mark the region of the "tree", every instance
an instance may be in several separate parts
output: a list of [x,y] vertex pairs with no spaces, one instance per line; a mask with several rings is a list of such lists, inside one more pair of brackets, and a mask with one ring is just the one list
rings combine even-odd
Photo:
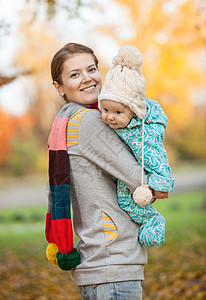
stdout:
[[91,0],[87,1],[77,0],[64,1],[52,0],[27,0],[27,2],[34,5],[35,9],[33,10],[33,14],[34,18],[37,16],[38,12],[38,6],[43,4],[44,8],[45,7],[48,19],[52,19],[56,14],[58,9],[63,9],[68,12],[67,13],[69,18],[79,17],[79,9],[88,5],[93,5],[95,1]]
[[[21,25],[18,33],[19,37],[22,41],[22,46],[19,50],[15,62],[16,68],[30,71],[30,75],[26,77],[29,79],[28,90],[28,96],[31,100],[30,110],[37,120],[36,125],[36,130],[38,133],[41,140],[45,142],[45,138],[47,137],[52,122],[59,108],[63,103],[52,85],[50,71],[50,63],[54,53],[62,47],[62,40],[54,29],[54,25],[52,21],[47,19],[46,17],[38,19],[38,14],[34,20],[34,14],[36,8],[32,7],[26,7],[21,13]],[[73,2],[76,3],[75,6],[77,10],[88,2],[90,6],[94,3],[92,0],[86,1],[73,1],[66,4],[67,11],[73,12],[69,9]],[[45,3],[59,9],[59,1],[39,1],[39,3]],[[106,73],[106,68],[104,62],[100,59],[100,65],[101,73]],[[73,28],[70,28],[68,21],[68,32],[72,32]],[[100,9],[98,6],[97,7],[91,8],[91,10]],[[62,27],[62,32],[65,30]],[[31,0],[28,2],[33,3]]]
[[[131,16],[135,30],[135,35],[128,43],[133,45],[140,49],[144,58],[143,72],[146,79],[146,95],[152,99],[157,99],[163,107],[169,119],[169,124],[166,137],[169,144],[174,147],[181,136],[190,130],[191,121],[200,116],[196,115],[197,97],[198,92],[205,89],[206,75],[203,59],[206,54],[205,48],[206,44],[206,30],[205,21],[200,14],[199,8],[194,1],[184,1],[180,4],[176,2],[160,0],[155,1],[118,0],[119,4],[126,5],[130,8]],[[206,125],[202,118],[195,135],[201,134],[203,127]],[[206,102],[206,91],[202,100]],[[201,108],[205,110],[205,104]],[[196,147],[198,150],[198,143]]]
[[26,10],[22,12],[22,23],[19,30],[19,36],[22,40],[22,46],[15,60],[15,66],[18,68],[27,69],[31,70],[29,75],[27,76],[28,84],[25,88],[31,103],[29,109],[29,110],[34,117],[36,121],[35,131],[37,132],[40,140],[45,143],[52,121],[57,111],[58,107],[56,94],[52,84],[49,68],[52,56],[59,47],[59,45],[54,34],[52,34],[47,21],[30,23],[29,17],[27,21],[23,14],[29,15],[30,11]]

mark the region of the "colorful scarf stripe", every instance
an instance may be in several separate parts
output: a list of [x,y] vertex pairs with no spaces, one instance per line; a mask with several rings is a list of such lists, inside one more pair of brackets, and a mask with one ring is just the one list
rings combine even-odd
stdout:
[[[68,122],[68,115],[67,108],[68,104],[66,104],[57,116],[53,123],[49,139],[49,182],[50,188],[48,206],[46,217],[46,225],[45,232],[46,238],[49,243],[46,253],[48,259],[51,263],[56,264],[63,270],[71,270],[80,264],[81,258],[79,253],[76,248],[73,248],[73,232],[70,207],[70,174],[69,157],[67,152],[66,133],[68,134],[67,124]],[[74,115],[69,118],[69,122],[75,116],[80,113],[81,117],[89,110],[85,108],[80,108]],[[93,109],[98,109],[98,102],[97,102],[89,106]],[[70,127],[69,133],[72,134]]]
[[[80,263],[80,256],[77,250],[73,248],[73,232],[70,207],[71,206],[70,199],[70,176],[69,157],[67,153],[66,138],[66,128],[68,120],[68,117],[61,118],[57,116],[53,124],[49,140],[49,174],[50,196],[50,203],[46,218],[46,228],[45,232],[47,241],[56,245],[59,251],[57,257],[57,264],[64,270],[70,270]],[[71,254],[72,251],[72,258]]]

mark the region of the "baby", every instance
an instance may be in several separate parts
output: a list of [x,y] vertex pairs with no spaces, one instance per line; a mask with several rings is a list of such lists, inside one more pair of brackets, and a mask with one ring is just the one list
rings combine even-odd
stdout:
[[[106,76],[103,87],[98,99],[103,121],[113,129],[131,149],[136,158],[148,174],[148,185],[144,185],[142,180],[142,186],[147,187],[147,190],[153,190],[155,198],[163,199],[168,197],[168,192],[172,190],[174,185],[174,180],[171,176],[171,169],[168,162],[167,153],[163,145],[164,132],[168,122],[167,117],[158,103],[145,97],[145,80],[141,68],[143,63],[143,59],[140,52],[137,48],[130,46],[124,46],[120,48],[118,55],[113,58],[113,64]],[[139,234],[139,242],[147,246],[156,246],[162,244],[165,239],[165,218],[151,205],[152,199],[143,200],[146,196],[145,191],[141,194],[137,196],[143,199],[138,199],[135,193],[133,195],[128,188],[122,181],[117,180],[117,199],[120,207],[130,215],[130,217],[140,225]]]

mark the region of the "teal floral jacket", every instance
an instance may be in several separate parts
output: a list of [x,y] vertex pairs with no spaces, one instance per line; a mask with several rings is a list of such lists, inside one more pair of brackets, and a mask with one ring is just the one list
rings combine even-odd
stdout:
[[[144,121],[144,169],[149,173],[148,178],[148,182],[149,186],[155,190],[168,192],[173,190],[174,186],[174,178],[171,177],[171,169],[169,165],[167,154],[163,144],[165,129],[168,123],[168,119],[163,110],[157,101],[152,100],[145,98],[147,108],[147,112]],[[133,118],[128,125],[124,128],[118,129],[114,129],[115,131],[121,138],[131,149],[136,158],[141,165],[142,161],[142,120],[138,118]]]

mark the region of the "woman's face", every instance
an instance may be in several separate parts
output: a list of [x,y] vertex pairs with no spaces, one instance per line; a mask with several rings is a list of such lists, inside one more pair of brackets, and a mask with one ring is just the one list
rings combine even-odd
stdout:
[[81,53],[72,56],[67,59],[63,64],[63,70],[61,75],[62,81],[62,85],[60,85],[56,82],[54,83],[57,90],[60,94],[65,94],[68,102],[76,102],[82,104],[90,104],[95,103],[100,92],[102,84],[101,76],[96,66],[93,58],[91,54],[85,53]]

